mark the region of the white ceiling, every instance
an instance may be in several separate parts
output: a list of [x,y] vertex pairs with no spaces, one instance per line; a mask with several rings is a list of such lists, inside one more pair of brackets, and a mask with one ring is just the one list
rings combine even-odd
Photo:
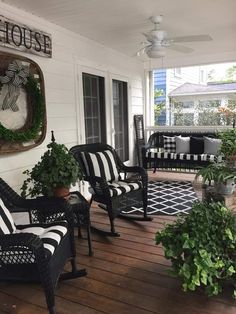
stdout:
[[[204,42],[184,43],[195,50],[187,56],[180,52],[176,52],[168,49],[166,59],[177,58],[184,60],[189,57],[193,60],[201,60],[206,55],[212,55],[212,61],[217,61],[217,58],[224,59],[224,54],[226,61],[236,61],[236,0],[42,0],[38,1],[26,0],[4,0],[4,2],[29,12],[105,45],[129,56],[134,56],[136,51],[141,47],[141,42],[145,39],[142,33],[150,30],[153,26],[149,20],[149,16],[161,14],[164,16],[162,26],[168,33],[170,37],[190,35],[209,34],[214,41]],[[235,60],[227,60],[231,56],[235,56]]]

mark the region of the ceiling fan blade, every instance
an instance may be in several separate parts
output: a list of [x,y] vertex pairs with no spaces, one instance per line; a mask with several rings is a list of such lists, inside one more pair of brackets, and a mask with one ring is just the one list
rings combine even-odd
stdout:
[[135,55],[139,57],[143,55],[150,46],[151,48],[151,45],[146,45],[148,46],[143,47],[137,51]]
[[207,41],[211,41],[212,39],[213,38],[209,35],[192,35],[188,36],[182,36],[170,38],[167,39],[173,42],[190,42]]
[[153,41],[151,36],[149,35],[151,34],[143,33],[142,33],[145,37],[148,42],[152,43],[152,41]]
[[193,49],[185,46],[173,44],[170,44],[172,45],[166,47],[166,48],[176,51],[184,53],[190,53],[194,51]]

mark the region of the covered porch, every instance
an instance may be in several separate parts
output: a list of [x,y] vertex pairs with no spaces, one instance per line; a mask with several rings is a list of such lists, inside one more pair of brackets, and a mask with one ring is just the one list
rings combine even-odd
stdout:
[[[181,290],[180,281],[167,274],[171,264],[164,258],[162,248],[155,245],[154,237],[156,232],[162,229],[165,223],[171,223],[176,217],[157,215],[152,222],[131,222],[121,219],[116,220],[117,229],[121,234],[120,238],[108,238],[92,233],[94,256],[88,257],[88,247],[86,239],[76,239],[77,259],[78,267],[86,268],[88,273],[87,277],[72,281],[59,283],[56,293],[56,301],[58,313],[62,314],[79,313],[141,313],[162,313],[180,314],[184,313],[199,314],[230,314],[236,312],[236,305],[231,296],[232,290],[230,286],[226,288],[224,294],[217,297],[207,298],[203,292],[185,293]],[[43,293],[39,284],[30,284],[0,283],[0,313],[47,313]],[[150,171],[149,178],[155,180],[194,180],[194,174],[177,174],[161,172],[154,175]],[[105,213],[93,206],[91,213],[92,224],[104,228],[109,228],[109,221]],[[201,198],[201,184],[199,183],[194,185],[197,193]]]
[[[41,143],[32,149],[4,153],[0,154],[0,176],[18,193],[25,178],[23,171],[30,169],[37,163],[46,150],[53,130],[58,143],[65,144],[68,149],[79,144],[84,144],[88,140],[104,141],[118,150],[119,136],[126,141],[124,160],[128,166],[136,163],[135,144],[134,115],[144,115],[146,140],[156,129],[152,125],[149,112],[152,95],[148,93],[147,84],[152,70],[159,68],[175,68],[194,65],[235,61],[236,56],[235,25],[235,5],[234,0],[223,3],[215,3],[210,0],[193,1],[181,0],[178,4],[171,1],[134,0],[130,1],[75,1],[71,0],[51,1],[43,0],[37,3],[21,0],[0,1],[1,17],[42,30],[52,36],[52,58],[43,58],[38,54],[30,55],[25,51],[13,51],[16,56],[29,58],[38,65],[42,71],[45,88],[46,112],[45,137]],[[181,290],[180,281],[167,274],[171,264],[164,258],[162,247],[155,245],[155,233],[163,228],[164,224],[176,220],[174,216],[154,215],[153,221],[145,222],[135,222],[116,219],[117,230],[122,235],[118,238],[101,236],[92,232],[93,256],[88,256],[87,240],[75,237],[78,268],[86,268],[88,273],[87,277],[59,283],[56,292],[56,307],[59,314],[82,313],[86,314],[107,313],[121,314],[125,313],[194,314],[232,314],[236,312],[236,304],[231,295],[231,287],[226,287],[224,294],[217,297],[207,298],[203,292],[185,293]],[[136,53],[139,49],[144,36],[143,32],[149,31],[151,27],[149,17],[155,14],[162,14],[166,17],[164,27],[171,34],[181,36],[208,34],[214,39],[210,42],[191,42],[191,54],[184,54],[179,51],[168,50],[164,58],[149,58],[145,55],[138,57]],[[0,313],[48,313],[43,292],[40,284],[16,283],[0,283]],[[195,174],[187,173],[155,172],[149,171],[149,180],[180,180],[193,182]],[[91,217],[92,224],[105,229],[109,228],[108,215],[92,204]],[[116,120],[116,104],[120,90],[124,91],[126,108],[121,117]],[[87,95],[86,82],[97,87],[97,92],[103,90],[102,96]],[[93,103],[94,98],[103,104],[101,108],[93,113],[84,105]],[[90,127],[99,116],[99,132],[94,128],[90,139],[89,135]],[[194,182],[194,189],[201,200],[201,182]],[[13,53],[10,47],[2,45],[0,49],[3,53]],[[78,184],[75,188],[87,197],[85,188]],[[116,132],[116,124],[121,121],[125,127]],[[21,221],[22,217],[16,216],[16,222]],[[89,124],[90,117],[93,123]]]

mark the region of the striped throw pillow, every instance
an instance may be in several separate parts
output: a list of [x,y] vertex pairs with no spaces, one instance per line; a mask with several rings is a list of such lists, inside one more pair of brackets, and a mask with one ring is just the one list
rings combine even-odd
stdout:
[[119,175],[117,169],[115,160],[113,154],[110,150],[106,150],[102,152],[93,153],[83,152],[82,155],[83,161],[86,169],[87,175],[88,176],[94,177],[95,176],[103,178],[107,181],[117,181],[119,177]]
[[1,198],[0,199],[0,235],[13,233],[17,230],[16,229],[12,216],[10,212],[6,207],[3,202]]

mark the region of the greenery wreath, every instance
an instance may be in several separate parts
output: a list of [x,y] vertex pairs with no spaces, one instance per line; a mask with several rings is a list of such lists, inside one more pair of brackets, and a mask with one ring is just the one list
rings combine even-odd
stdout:
[[12,142],[27,142],[37,138],[40,131],[42,127],[45,107],[44,106],[43,97],[40,88],[39,88],[37,80],[31,76],[29,76],[26,83],[25,88],[27,92],[33,100],[32,103],[32,122],[30,127],[25,130],[20,131],[19,129],[14,131],[6,128],[0,123],[0,139]]

